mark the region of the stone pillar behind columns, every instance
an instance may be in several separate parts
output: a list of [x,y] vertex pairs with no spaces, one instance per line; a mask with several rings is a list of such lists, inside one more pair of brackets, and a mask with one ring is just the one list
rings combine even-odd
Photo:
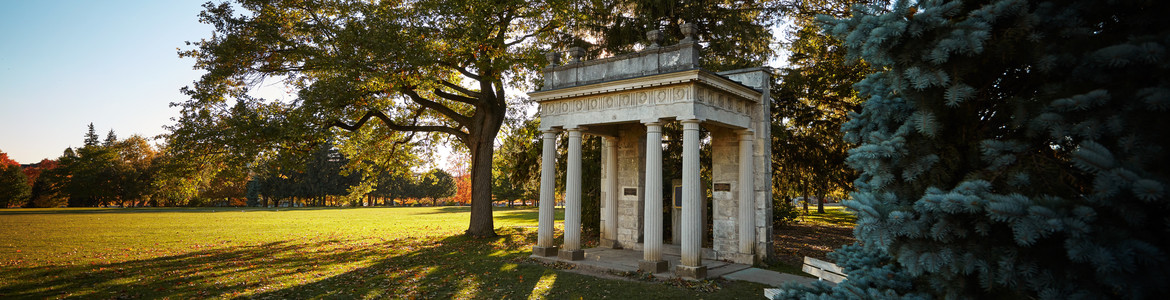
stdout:
[[583,252],[580,248],[581,216],[581,138],[582,134],[579,129],[568,129],[568,150],[565,192],[564,246],[559,253],[559,258],[569,260],[579,260],[584,259]]
[[639,269],[652,273],[663,272],[667,270],[667,264],[662,258],[662,188],[662,140],[661,125],[656,122],[649,122],[645,124],[647,128],[646,149],[646,172],[644,223],[644,237],[643,246],[644,258],[639,263]]
[[706,267],[702,265],[701,254],[702,220],[700,215],[702,206],[699,172],[699,120],[690,119],[681,121],[683,128],[683,157],[682,180],[683,197],[682,210],[682,227],[681,264],[676,268],[676,273],[681,277],[697,278],[701,279],[706,277]]
[[542,158],[541,179],[538,220],[538,239],[537,244],[533,249],[534,255],[547,257],[552,256],[557,254],[558,249],[554,244],[553,232],[555,213],[554,215],[555,201],[555,179],[556,175],[555,168],[555,154],[556,130],[547,130],[543,132],[543,147]]
[[739,252],[743,254],[754,254],[755,227],[754,200],[754,166],[753,162],[754,154],[753,148],[754,136],[752,130],[742,130],[740,134],[739,176],[738,180],[739,188],[739,211],[738,215],[739,227]]
[[617,199],[617,184],[618,170],[617,163],[618,152],[617,137],[603,137],[603,153],[602,157],[604,169],[602,176],[602,213],[602,233],[600,243],[602,247],[617,248],[621,248],[619,243],[617,243],[617,210],[618,206]]

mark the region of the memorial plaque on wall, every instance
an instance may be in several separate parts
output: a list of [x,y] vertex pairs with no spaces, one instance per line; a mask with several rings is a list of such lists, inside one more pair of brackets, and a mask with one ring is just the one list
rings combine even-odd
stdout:
[[730,184],[728,183],[715,183],[714,186],[714,191],[730,191]]
[[623,195],[630,196],[636,196],[637,194],[637,189],[635,188],[624,188],[623,191]]
[[682,187],[680,186],[674,186],[673,200],[675,208],[676,207],[682,207]]

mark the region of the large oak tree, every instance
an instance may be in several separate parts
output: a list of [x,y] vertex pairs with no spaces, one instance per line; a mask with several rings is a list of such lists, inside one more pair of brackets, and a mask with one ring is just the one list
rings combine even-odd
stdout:
[[[371,126],[390,132],[412,132],[420,134],[387,134],[385,138],[422,140],[435,143],[453,140],[467,149],[471,156],[472,210],[468,234],[475,236],[495,236],[491,210],[491,167],[493,144],[509,105],[508,88],[532,89],[532,70],[538,70],[544,59],[537,39],[553,31],[566,4],[555,1],[296,1],[241,0],[236,3],[206,4],[200,21],[215,26],[213,37],[193,43],[196,48],[179,54],[196,59],[196,67],[207,73],[185,90],[191,99],[178,104],[184,111],[168,138],[175,147],[214,149],[205,145],[220,145],[242,161],[275,149],[297,148],[308,149],[328,136],[342,133],[329,130],[330,126],[354,132]],[[297,98],[290,102],[278,102],[250,97],[248,91],[266,80],[279,79],[297,92]]]

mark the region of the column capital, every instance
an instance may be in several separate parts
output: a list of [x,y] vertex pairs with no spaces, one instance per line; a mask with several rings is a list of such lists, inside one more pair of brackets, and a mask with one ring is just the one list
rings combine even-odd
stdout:
[[642,123],[646,126],[648,134],[649,133],[660,133],[662,129],[662,123],[658,122],[659,121],[656,121],[652,122],[646,122]]
[[645,125],[653,124],[658,125],[660,125],[665,122],[661,119],[643,119],[639,121]]
[[582,134],[582,129],[580,128],[569,128],[571,129],[566,129],[567,132],[570,137],[580,137]]
[[738,131],[741,140],[750,140],[754,139],[754,131],[751,129],[743,129]]
[[545,130],[540,131],[543,133],[543,137],[547,139],[550,138],[555,138],[557,134],[558,134],[560,130],[556,129],[549,129]]

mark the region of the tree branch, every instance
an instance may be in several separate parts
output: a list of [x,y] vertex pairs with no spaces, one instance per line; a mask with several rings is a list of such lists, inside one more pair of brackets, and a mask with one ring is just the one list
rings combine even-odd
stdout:
[[456,64],[441,60],[435,60],[436,64],[448,67],[456,70],[465,76],[478,81],[481,81],[482,77],[469,71],[463,67]]
[[355,131],[359,129],[372,118],[376,117],[381,120],[389,129],[399,131],[424,132],[439,132],[451,134],[457,138],[462,139],[466,138],[467,134],[454,128],[442,126],[430,126],[408,125],[403,125],[395,123],[391,118],[379,110],[372,109],[362,116],[358,122],[352,125],[347,124],[339,120],[335,120],[329,124],[327,128],[336,127],[349,131]]
[[[441,84],[458,92],[462,93],[467,96],[471,98],[477,98],[483,95],[479,92],[469,90],[463,87],[450,82],[445,80],[438,80]],[[464,102],[470,104],[475,104],[477,103]],[[454,100],[456,99],[451,99]]]
[[538,34],[551,30],[555,28],[555,27],[551,22],[546,24],[539,29],[533,32],[520,37],[510,42],[505,42],[505,47],[510,47],[516,44],[518,44],[528,39],[533,37]]
[[431,109],[451,119],[464,127],[468,127],[468,125],[471,121],[470,117],[463,115],[444,105],[423,97],[413,90],[409,89],[403,89],[403,93],[409,96],[411,100],[426,108]]

